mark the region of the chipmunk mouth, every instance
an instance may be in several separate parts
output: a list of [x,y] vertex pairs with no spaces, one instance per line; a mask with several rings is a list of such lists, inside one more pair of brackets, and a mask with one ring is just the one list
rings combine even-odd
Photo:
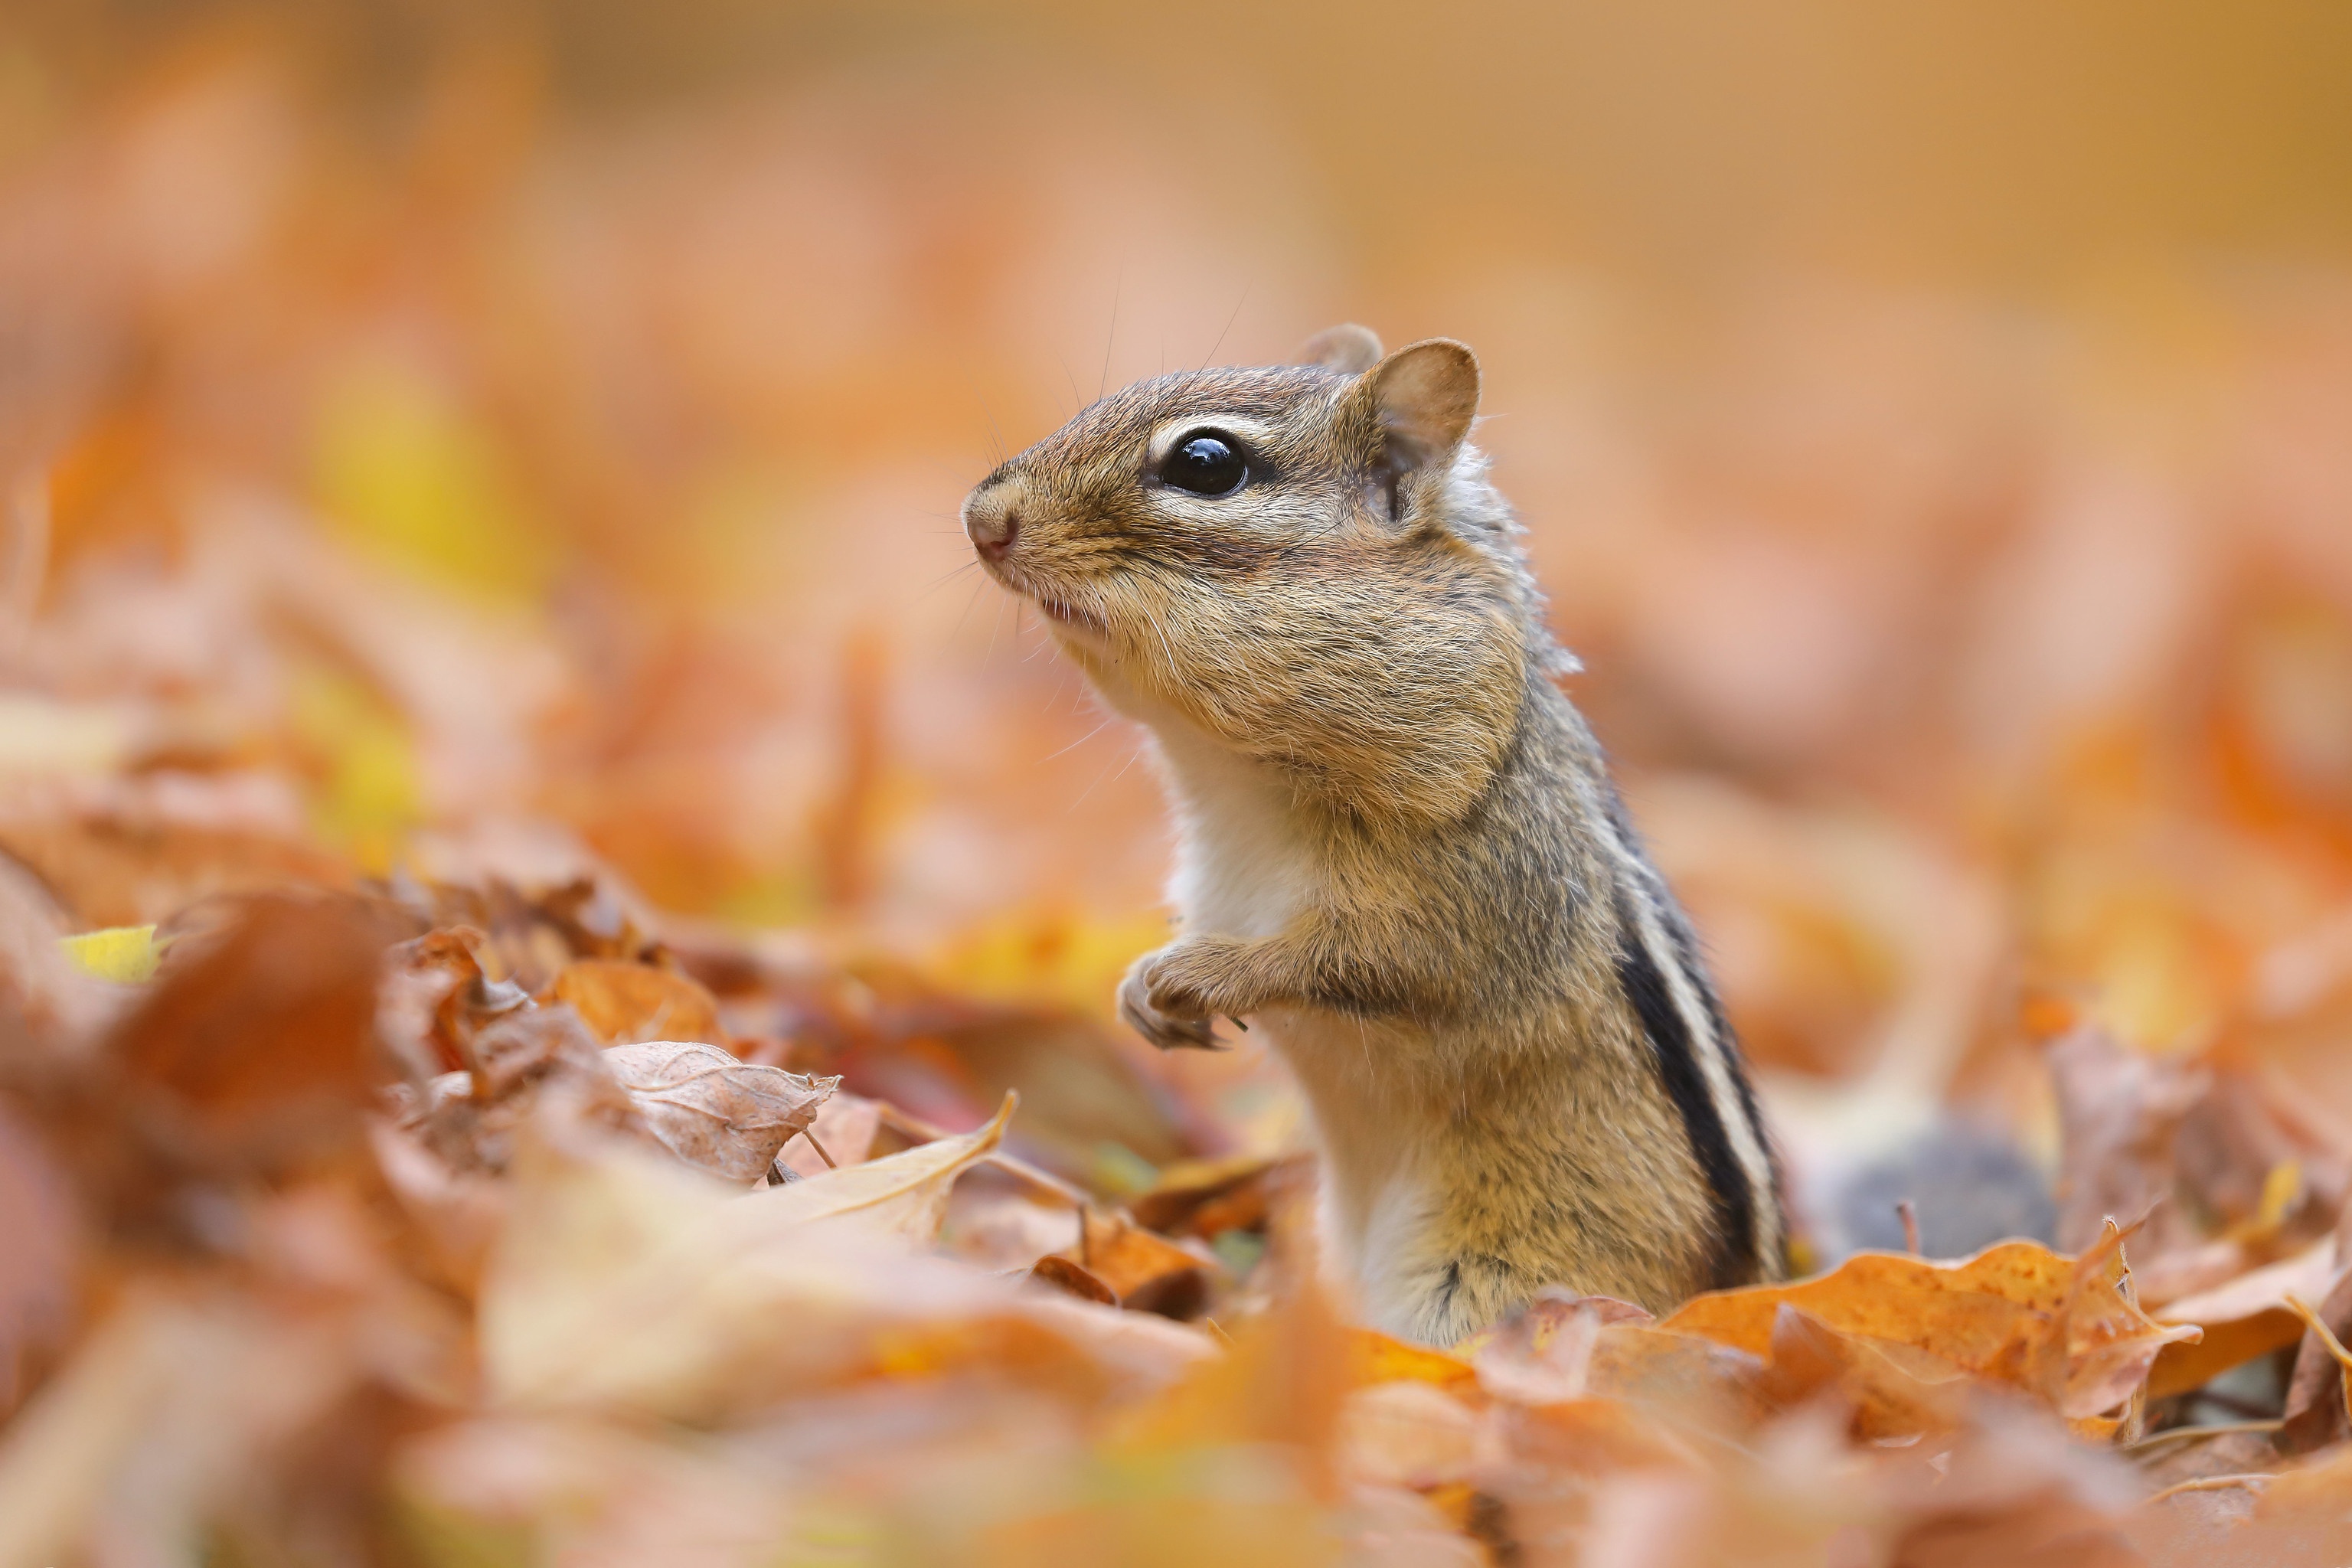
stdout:
[[1109,626],[1101,615],[1078,604],[1066,593],[1037,581],[1034,575],[1012,563],[982,556],[983,566],[1004,588],[1034,603],[1047,621],[1057,627],[1097,643],[1108,642]]
[[1098,638],[1108,637],[1108,628],[1099,616],[1048,591],[1033,589],[1029,595],[1047,618],[1060,626],[1086,633]]

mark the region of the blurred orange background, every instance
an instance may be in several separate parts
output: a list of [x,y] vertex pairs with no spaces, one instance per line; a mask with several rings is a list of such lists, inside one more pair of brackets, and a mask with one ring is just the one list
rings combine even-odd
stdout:
[[1832,1082],[1857,1106],[1961,1097],[2048,1137],[2032,1037],[2084,1011],[2148,1049],[2255,1049],[2351,1136],[2352,554],[2352,10],[2324,4],[1320,5],[1122,8],[1060,4],[131,4],[16,6],[0,25],[0,454],[11,500],[0,737],[0,838],[86,925],[154,920],[264,864],[373,874],[577,837],[667,909],[886,945],[969,987],[1106,1005],[1111,977],[1155,936],[1165,842],[1150,771],[1019,609],[971,572],[955,510],[971,480],[1109,386],[1171,366],[1270,360],[1336,320],[1471,342],[1487,369],[1483,440],[1523,516],[1587,705],[1717,960],[1736,1016],[1792,1126]]

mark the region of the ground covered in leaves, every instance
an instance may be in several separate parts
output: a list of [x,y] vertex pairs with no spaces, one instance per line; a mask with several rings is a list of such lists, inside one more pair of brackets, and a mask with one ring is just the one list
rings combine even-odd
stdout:
[[[1057,1038],[1051,1061],[1147,1119],[1164,1092],[1091,1026],[971,1003],[918,980],[703,932],[674,941],[593,869],[567,878],[216,896],[157,926],[68,934],[22,872],[0,884],[9,1047],[0,1084],[1,1300],[13,1414],[0,1448],[0,1561],[1146,1563],[2340,1563],[2352,1549],[2352,1446],[2346,1439],[2352,1283],[2317,1190],[2343,1173],[2315,1149],[2258,1166],[2299,1136],[2234,1074],[2154,1063],[2084,1027],[2049,1046],[2069,1122],[2072,1213],[2160,1206],[2132,1234],[2088,1217],[2078,1254],[2016,1239],[1958,1261],[1866,1251],[1802,1283],[1703,1296],[1661,1321],[1622,1303],[1559,1293],[1460,1346],[1415,1348],[1349,1324],[1316,1279],[1304,1159],[1174,1157],[1125,1194],[1087,1188],[1071,1136],[1088,1112],[1051,1107],[1020,1157],[1018,1093],[971,1131],[945,1131],[887,1098],[894,1084],[987,1093],[992,1037]],[[2221,1183],[2270,1170],[2252,1219],[2210,1235],[2182,1216],[2220,1211]],[[2230,1378],[2266,1361],[2290,1374],[2273,1415],[2239,1415]]]
[[[1156,940],[1165,841],[1150,773],[1006,605],[968,595],[954,500],[992,461],[971,367],[1020,442],[1058,422],[1063,351],[1109,383],[1204,356],[1264,360],[1327,321],[1346,247],[1313,235],[1314,194],[1223,131],[1031,76],[876,68],[635,121],[572,114],[503,34],[372,75],[234,28],[88,92],[0,58],[0,1568],[392,1564],[1895,1565],[2352,1563],[2352,286],[2331,275],[2126,279],[2073,315],[1823,284],[1762,291],[1647,340],[1583,279],[1438,255],[1364,280],[1350,311],[1460,332],[1486,358],[1492,447],[1635,811],[1705,935],[1789,1165],[1805,1278],[1646,1315],[1562,1294],[1460,1346],[1410,1347],[1361,1330],[1319,1279],[1298,1097],[1257,1042],[1163,1059],[1110,1023],[1112,981]],[[1284,223],[1197,225],[1246,160]]]

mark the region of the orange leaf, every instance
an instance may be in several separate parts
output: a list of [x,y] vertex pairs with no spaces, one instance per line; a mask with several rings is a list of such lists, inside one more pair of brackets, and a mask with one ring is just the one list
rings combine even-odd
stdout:
[[559,973],[551,990],[551,999],[570,1003],[603,1042],[623,1044],[653,1041],[700,1042],[726,1047],[730,1043],[719,1022],[715,1000],[706,988],[687,976],[649,965],[620,961],[593,959],[572,962]]

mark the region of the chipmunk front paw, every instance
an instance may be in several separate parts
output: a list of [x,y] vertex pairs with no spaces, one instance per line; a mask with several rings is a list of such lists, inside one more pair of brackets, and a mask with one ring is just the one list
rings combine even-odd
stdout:
[[1230,1010],[1219,1003],[1220,980],[1230,964],[1230,944],[1190,940],[1143,954],[1129,969],[1118,991],[1120,1017],[1150,1042],[1161,1048],[1218,1048],[1212,1024],[1214,1013]]

